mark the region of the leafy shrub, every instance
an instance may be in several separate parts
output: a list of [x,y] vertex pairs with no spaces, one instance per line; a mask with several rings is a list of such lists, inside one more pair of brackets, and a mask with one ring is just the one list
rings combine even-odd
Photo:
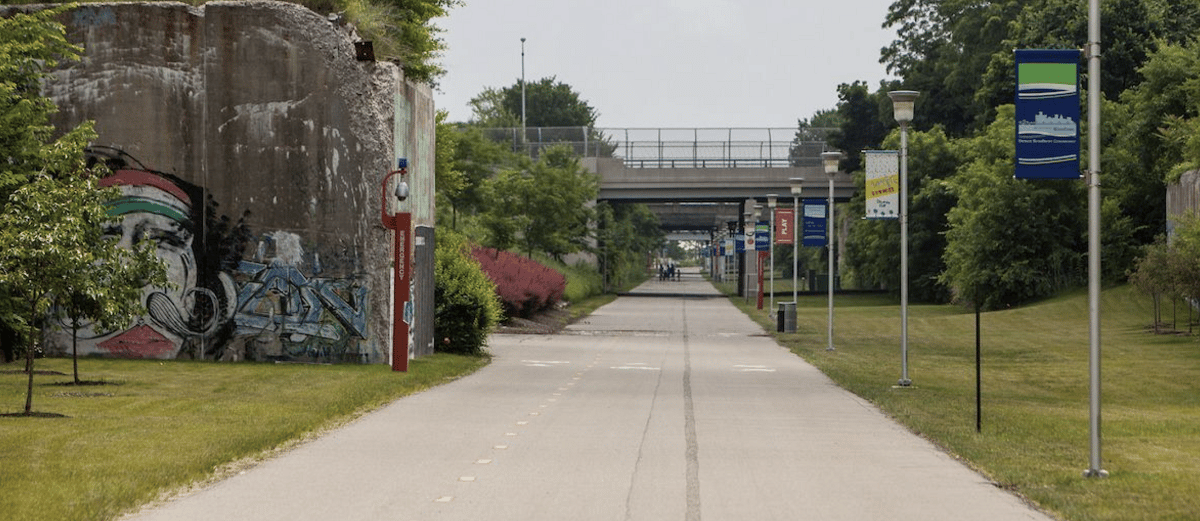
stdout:
[[566,278],[566,288],[564,294],[564,299],[570,302],[579,302],[589,297],[604,294],[603,278],[597,267],[582,260],[570,265],[563,263],[556,264],[551,260],[547,264],[563,273]]
[[527,317],[552,306],[562,299],[566,285],[566,279],[562,274],[535,261],[511,253],[490,248],[478,247],[473,249],[473,255],[489,278],[495,283],[497,293],[508,317]]
[[487,337],[503,317],[501,307],[496,295],[495,285],[481,270],[478,262],[471,258],[464,238],[453,231],[439,231],[435,254],[435,310],[434,325],[436,342],[434,351],[461,354],[481,354],[486,343]]

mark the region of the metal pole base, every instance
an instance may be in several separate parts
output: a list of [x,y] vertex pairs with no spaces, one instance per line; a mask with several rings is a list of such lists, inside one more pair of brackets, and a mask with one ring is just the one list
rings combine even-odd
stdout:
[[827,351],[831,352],[837,350],[833,347],[827,347],[826,350]]
[[1108,471],[1101,469],[1090,469],[1083,472],[1083,477],[1088,478],[1105,478],[1109,477]]
[[903,387],[909,387],[912,385],[912,381],[909,379],[900,379],[898,383],[898,386]]

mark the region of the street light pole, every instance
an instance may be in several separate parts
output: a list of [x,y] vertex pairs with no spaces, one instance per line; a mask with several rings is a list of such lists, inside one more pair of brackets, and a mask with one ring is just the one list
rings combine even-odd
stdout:
[[836,232],[834,204],[834,178],[838,171],[840,160],[844,157],[842,153],[837,151],[821,153],[825,172],[829,179],[828,201],[829,215],[829,221],[827,225],[828,244],[829,248],[828,263],[828,340],[827,351],[834,351],[833,337],[834,323],[834,309],[833,305],[835,264]]
[[777,204],[777,194],[768,194],[767,199],[770,214],[768,228],[770,267],[770,281],[769,288],[770,294],[768,308],[768,313],[775,317],[773,313],[774,307],[774,276],[775,272],[774,255],[775,231],[775,211]]
[[1088,470],[1084,472],[1084,477],[1108,477],[1108,472],[1101,467],[1101,332],[1100,328],[1101,212],[1100,165],[1101,158],[1100,135],[1101,112],[1100,108],[1101,47],[1101,17],[1099,0],[1088,0],[1088,89],[1089,157],[1087,182],[1088,186],[1089,214],[1088,234],[1089,240],[1089,375],[1090,384],[1089,411],[1090,454]]
[[920,93],[915,91],[892,91],[888,93],[893,102],[894,116],[901,128],[900,193],[901,257],[901,341],[902,373],[898,384],[902,387],[912,386],[912,382],[908,375],[908,193],[907,167],[908,159],[907,128],[913,118],[915,101]]
[[526,38],[520,38],[521,44],[521,116],[522,138],[522,143],[526,138],[525,134],[526,128],[526,103],[525,58],[525,44]]
[[801,207],[800,208],[799,198],[802,192],[804,178],[790,178],[790,190],[793,197],[793,223],[792,227],[793,263],[792,277],[793,289],[793,303],[798,305],[798,246],[801,240],[802,234],[799,227]]

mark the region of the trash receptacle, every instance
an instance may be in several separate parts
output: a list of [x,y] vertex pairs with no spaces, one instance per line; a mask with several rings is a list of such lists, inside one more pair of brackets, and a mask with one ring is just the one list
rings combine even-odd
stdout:
[[777,314],[777,332],[781,332],[792,333],[796,332],[796,302],[780,302]]

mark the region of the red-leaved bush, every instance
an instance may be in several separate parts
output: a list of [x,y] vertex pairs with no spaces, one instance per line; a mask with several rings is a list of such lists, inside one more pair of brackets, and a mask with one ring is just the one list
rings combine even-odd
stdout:
[[551,307],[561,300],[566,287],[566,279],[562,274],[533,260],[507,252],[477,246],[472,249],[472,255],[479,263],[483,271],[496,285],[496,291],[504,307],[507,316],[527,318],[537,312]]

